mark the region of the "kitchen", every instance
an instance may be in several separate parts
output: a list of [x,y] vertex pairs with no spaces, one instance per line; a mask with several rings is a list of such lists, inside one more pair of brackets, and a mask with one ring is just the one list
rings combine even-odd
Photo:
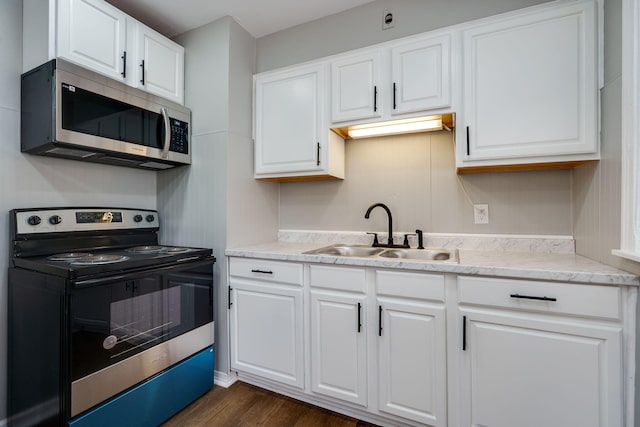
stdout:
[[[3,61],[0,71],[0,118],[5,134],[0,158],[2,179],[2,217],[6,224],[9,209],[30,206],[118,205],[159,210],[164,220],[160,239],[177,244],[214,248],[214,254],[222,261],[225,249],[276,240],[279,229],[366,231],[385,231],[385,218],[377,213],[368,221],[363,218],[367,206],[379,200],[392,206],[397,231],[410,231],[420,227],[427,232],[575,236],[577,254],[639,274],[638,265],[609,254],[619,246],[620,216],[620,188],[620,41],[621,1],[605,1],[605,67],[604,71],[602,159],[599,163],[563,170],[465,175],[459,177],[473,203],[487,203],[490,207],[490,224],[473,225],[473,211],[456,176],[452,139],[446,131],[408,136],[348,142],[346,146],[347,177],[344,181],[306,182],[278,184],[253,180],[252,105],[251,79],[254,74],[417,33],[539,3],[495,1],[481,9],[442,1],[436,9],[414,2],[391,2],[399,19],[395,29],[381,31],[377,23],[387,3],[377,2],[257,39],[228,17],[180,35],[175,40],[186,48],[185,86],[187,105],[193,110],[193,165],[159,173],[112,167],[20,154],[19,119],[20,108],[19,79],[22,70],[20,61]],[[14,0],[1,4],[1,48],[4,58],[22,57],[22,1]],[[218,382],[230,381],[227,318],[219,315],[216,324],[217,366]],[[226,313],[227,263],[217,262],[214,271],[218,292],[215,296],[217,313]],[[2,277],[0,313],[6,313],[6,276]],[[8,255],[0,256],[0,269],[6,275]],[[0,363],[6,367],[4,350],[0,355]],[[0,403],[0,415],[5,413],[4,401]],[[5,373],[0,370],[0,382],[4,384]],[[0,340],[7,341],[2,329]],[[7,241],[7,226],[2,237]]]

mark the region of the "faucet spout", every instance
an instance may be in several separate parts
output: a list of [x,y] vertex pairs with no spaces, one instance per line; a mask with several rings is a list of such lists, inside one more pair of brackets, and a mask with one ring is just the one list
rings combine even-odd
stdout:
[[392,226],[393,228],[392,215],[390,209],[386,205],[382,203],[375,203],[368,208],[365,214],[365,219],[369,219],[371,212],[374,208],[379,207],[383,208],[386,212],[388,216],[388,238],[386,247],[393,247],[393,231]]

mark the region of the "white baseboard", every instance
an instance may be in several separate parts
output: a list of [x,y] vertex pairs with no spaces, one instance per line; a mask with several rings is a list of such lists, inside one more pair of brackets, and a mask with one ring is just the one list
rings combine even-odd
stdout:
[[223,387],[223,388],[227,388],[237,381],[239,379],[235,373],[230,373],[219,371],[214,371],[214,381],[215,385]]

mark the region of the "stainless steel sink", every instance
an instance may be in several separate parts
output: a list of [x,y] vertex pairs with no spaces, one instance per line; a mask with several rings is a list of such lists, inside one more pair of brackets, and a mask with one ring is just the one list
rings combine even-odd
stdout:
[[380,257],[389,258],[396,258],[414,260],[437,261],[448,261],[457,262],[456,252],[438,248],[428,248],[424,249],[388,249],[379,254]]
[[352,245],[337,244],[329,246],[305,252],[305,254],[331,255],[336,256],[359,257],[370,257],[381,253],[385,249],[361,245]]
[[377,257],[412,260],[457,262],[457,251],[450,251],[438,248],[414,249],[395,248],[373,247],[361,245],[335,244],[330,246],[320,248],[305,252],[303,254],[355,257]]

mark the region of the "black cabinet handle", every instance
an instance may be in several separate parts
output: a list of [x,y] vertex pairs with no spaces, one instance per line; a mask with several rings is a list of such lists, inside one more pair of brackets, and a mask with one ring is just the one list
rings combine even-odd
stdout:
[[358,314],[357,319],[357,332],[360,333],[361,331],[362,326],[361,319],[361,307],[362,309],[361,303],[357,303]]
[[466,351],[467,342],[466,338],[467,332],[466,334],[467,325],[467,321],[466,316],[463,316],[463,324],[462,329],[463,327],[462,335],[463,333],[462,342],[462,350],[465,351]]
[[126,71],[127,57],[127,53],[128,52],[124,51],[122,56],[121,57],[122,61],[123,59],[123,70],[121,73],[122,77],[125,78],[126,78]]
[[393,109],[395,110],[397,106],[396,101],[396,84],[394,81],[393,86]]
[[253,269],[250,271],[254,273],[269,274],[273,274],[273,272],[268,270]]
[[317,142],[317,166],[321,165],[320,164],[320,148],[321,150],[320,144],[321,143]]
[[378,92],[377,90],[377,86],[374,86],[374,107],[373,111],[376,112],[377,110],[377,96]]
[[468,125],[466,128],[466,153],[468,157],[470,154],[470,130]]
[[143,86],[145,85],[145,60],[142,60],[140,65],[142,72],[142,77],[140,81]]
[[534,296],[515,294],[511,294],[510,296],[511,298],[524,299],[534,300],[547,301],[555,302],[558,299],[551,297],[544,296],[540,297],[538,296]]
[[383,329],[382,324],[382,316],[383,310],[382,306],[379,306],[379,335],[381,338]]
[[232,303],[231,298],[231,294],[233,287],[232,289],[229,285],[228,290],[228,309],[231,309]]

